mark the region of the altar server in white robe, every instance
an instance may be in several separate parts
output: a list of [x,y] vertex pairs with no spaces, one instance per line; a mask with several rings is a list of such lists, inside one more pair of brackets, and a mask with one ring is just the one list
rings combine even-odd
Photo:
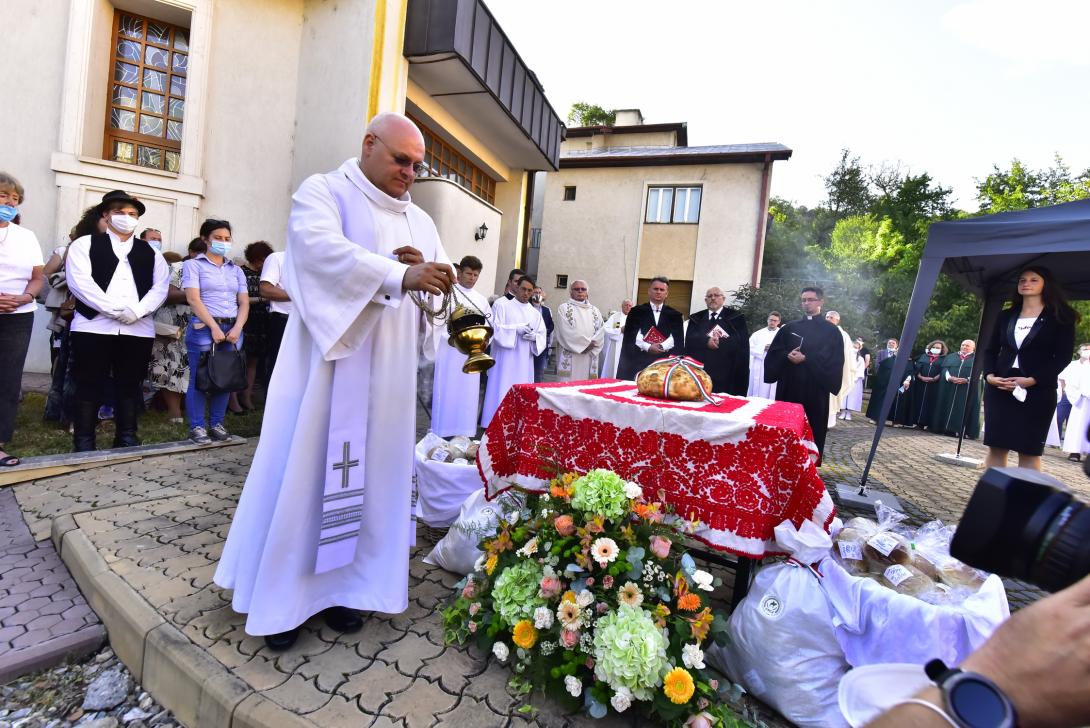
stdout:
[[546,344],[546,327],[539,311],[530,302],[536,282],[529,276],[524,276],[519,282],[511,299],[505,297],[497,298],[492,307],[492,325],[494,330],[490,353],[497,363],[488,371],[486,389],[481,418],[481,427],[487,427],[509,389],[516,384],[534,382],[534,357],[544,351]]
[[570,285],[570,299],[558,306],[554,320],[554,332],[558,345],[557,379],[563,381],[578,381],[598,378],[598,358],[603,346],[605,337],[605,323],[599,309],[589,302],[589,287],[585,280],[574,280]]
[[602,378],[615,378],[617,369],[625,325],[628,313],[633,305],[631,301],[626,299],[622,303],[620,311],[612,311],[605,323],[605,333],[602,351],[599,357],[599,373]]
[[841,336],[844,353],[842,370],[841,387],[837,394],[830,394],[830,399],[828,423],[829,428],[835,427],[839,414],[845,410],[845,402],[852,387],[854,376],[854,361],[856,354],[851,337],[839,326],[840,316],[837,311],[828,311],[825,316],[826,320],[836,326]]
[[[431,430],[441,437],[465,436],[472,437],[477,434],[480,397],[480,374],[462,372],[468,356],[449,344],[446,328],[442,327],[438,331],[440,342],[435,362],[432,399]],[[456,265],[457,275],[455,301],[463,305],[472,304],[483,314],[491,313],[486,297],[473,289],[483,268],[482,262],[476,256],[466,256]]]
[[1083,455],[1090,454],[1090,441],[1087,430],[1090,425],[1090,343],[1085,343],[1079,346],[1077,359],[1069,364],[1058,377],[1064,384],[1064,392],[1072,406],[1063,440],[1063,451],[1069,454],[1069,459],[1079,461]]
[[219,586],[233,590],[232,608],[247,615],[246,633],[264,636],[271,649],[288,649],[297,637],[299,625],[321,611],[329,627],[352,632],[363,624],[357,609],[396,613],[406,610],[409,560],[416,401],[415,373],[422,325],[426,344],[436,342],[409,292],[439,296],[454,284],[454,275],[430,217],[410,201],[408,191],[423,163],[425,144],[419,131],[405,116],[383,112],[368,124],[359,160],[351,158],[333,172],[308,177],[294,195],[288,227],[284,285],[294,303],[269,389],[261,436],[214,579]]
[[767,352],[780,327],[781,317],[778,312],[774,311],[767,316],[767,327],[756,330],[749,338],[750,355],[749,382],[747,396],[774,400],[776,396],[776,383],[764,383],[764,365]]

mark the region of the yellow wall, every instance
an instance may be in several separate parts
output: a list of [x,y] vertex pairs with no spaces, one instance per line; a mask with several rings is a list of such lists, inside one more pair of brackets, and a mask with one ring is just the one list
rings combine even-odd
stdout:
[[692,280],[695,268],[697,245],[698,224],[646,224],[642,226],[642,231],[638,273],[637,277],[647,279],[661,275],[674,279]]
[[644,132],[613,134],[595,134],[590,137],[573,137],[562,142],[561,152],[580,151],[591,149],[595,149],[634,146],[676,146],[676,135],[672,130],[662,132]]
[[419,111],[416,115],[424,117],[421,121],[429,124],[434,131],[449,138],[459,150],[499,181],[509,181],[514,173],[488,146],[457,120],[410,78],[407,82],[407,101],[411,102]]

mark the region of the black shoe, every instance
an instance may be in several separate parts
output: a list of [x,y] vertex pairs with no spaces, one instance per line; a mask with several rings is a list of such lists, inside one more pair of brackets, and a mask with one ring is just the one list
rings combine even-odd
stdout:
[[323,614],[324,620],[327,626],[336,631],[344,633],[353,633],[359,631],[363,625],[363,618],[357,610],[341,607],[333,607],[326,610]]
[[1081,459],[1080,454],[1076,453],[1071,453],[1068,457],[1069,460],[1075,462],[1080,462]]
[[141,445],[141,441],[137,436],[137,431],[139,411],[139,401],[131,398],[118,398],[115,408],[115,424],[116,430],[113,447],[117,448],[124,447],[133,447]]
[[288,631],[265,636],[264,639],[266,644],[271,650],[281,652],[290,649],[296,642],[300,632],[298,627]]
[[97,403],[89,401],[77,401],[75,409],[73,425],[73,451],[78,452],[94,451],[96,447],[96,430],[98,423],[97,413],[99,408]]

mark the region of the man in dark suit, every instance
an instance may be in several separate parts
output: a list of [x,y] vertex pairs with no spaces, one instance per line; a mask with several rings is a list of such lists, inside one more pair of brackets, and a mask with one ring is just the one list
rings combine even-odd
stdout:
[[703,363],[705,371],[712,379],[714,392],[745,396],[748,388],[749,368],[749,332],[743,315],[735,309],[724,307],[725,295],[719,287],[708,289],[705,299],[707,309],[691,314],[685,336],[685,354]]
[[676,355],[684,352],[684,329],[681,313],[666,304],[669,282],[666,277],[652,278],[648,290],[649,303],[641,304],[632,308],[625,323],[625,330],[621,348],[617,375],[619,379],[633,380],[640,371],[651,363],[670,354]]

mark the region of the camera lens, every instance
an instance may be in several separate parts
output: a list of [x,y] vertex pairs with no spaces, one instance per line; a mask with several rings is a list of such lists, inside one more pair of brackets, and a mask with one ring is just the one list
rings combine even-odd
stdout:
[[1073,497],[1062,483],[1037,471],[1018,468],[991,468],[984,473],[972,495],[951,544],[951,555],[969,565],[1005,576],[1027,581],[1049,591],[1058,591],[1074,583],[1090,572],[1090,507]]

